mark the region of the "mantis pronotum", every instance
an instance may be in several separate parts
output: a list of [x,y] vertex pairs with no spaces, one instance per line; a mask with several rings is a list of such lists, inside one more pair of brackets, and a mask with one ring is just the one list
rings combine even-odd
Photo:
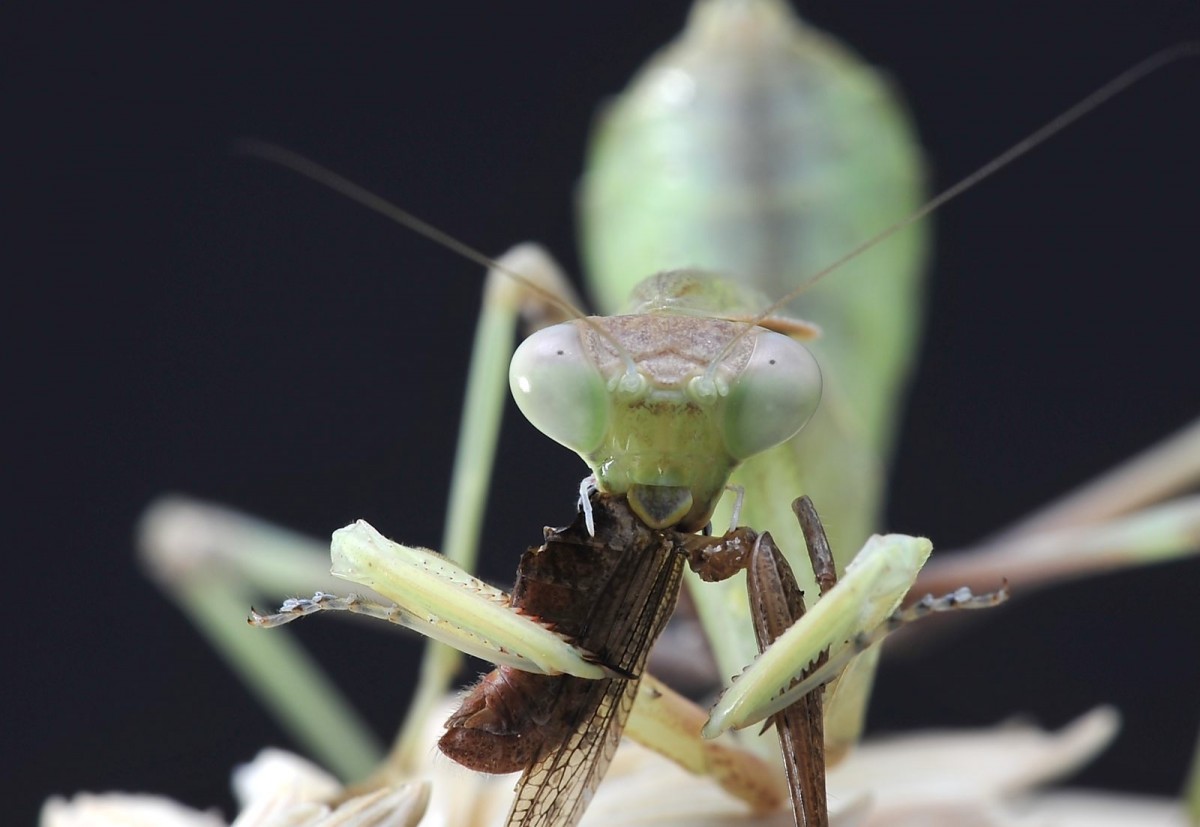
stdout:
[[[353,406],[357,403],[352,401],[352,402],[348,403],[352,406]],[[363,402],[364,405],[366,405],[368,400],[364,399]]]

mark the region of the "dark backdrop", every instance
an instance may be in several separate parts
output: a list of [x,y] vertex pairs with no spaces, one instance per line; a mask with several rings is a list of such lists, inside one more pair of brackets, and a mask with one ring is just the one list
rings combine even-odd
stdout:
[[[224,803],[228,768],[283,736],[135,567],[130,527],[152,496],[169,489],[225,502],[320,536],[360,515],[409,542],[436,544],[469,336],[480,280],[476,268],[330,194],[270,167],[229,157],[228,141],[244,134],[275,140],[314,156],[490,252],[527,237],[544,241],[574,268],[571,203],[593,107],[681,26],[686,3],[508,4],[442,3],[436,10],[328,11],[257,7],[134,14],[74,7],[11,23],[4,135],[11,324],[9,504],[3,798],[25,824],[44,795],[87,788],[170,792],[193,804]],[[994,529],[1187,422],[1199,409],[1195,299],[1200,73],[1195,63],[1167,69],[940,214],[930,326],[899,453],[889,525],[955,546]],[[1191,601],[1200,566],[1191,563],[1114,576],[1025,599],[960,642],[886,668],[871,726],[985,725],[1022,711],[1053,727],[1100,702],[1118,703],[1127,719],[1120,741],[1083,776],[1083,782],[1164,794],[1178,788],[1200,717],[1200,630]],[[809,17],[890,70],[909,96],[940,185],[948,184],[1150,51],[1200,32],[1195,2],[1032,4],[807,4]],[[519,548],[569,515],[580,463],[510,416],[490,519],[489,577],[509,580]],[[396,724],[416,643],[317,621],[303,628],[382,732]]]

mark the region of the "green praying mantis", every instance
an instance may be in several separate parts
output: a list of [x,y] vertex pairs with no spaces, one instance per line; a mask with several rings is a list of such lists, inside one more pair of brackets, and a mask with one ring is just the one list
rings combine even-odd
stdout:
[[[822,511],[836,510],[834,548],[843,551],[854,551],[876,521],[881,483],[880,469],[890,439],[887,432],[906,360],[904,342],[912,342],[912,329],[887,330],[887,325],[854,319],[852,310],[814,309],[805,312],[825,326],[828,351],[818,353],[826,375],[826,405],[817,412],[828,416],[825,424],[815,420],[808,430],[825,436],[789,445],[787,450],[807,452],[801,459],[771,455],[758,469],[749,462],[746,467],[746,523],[769,529],[778,536],[795,538],[796,542],[780,541],[789,552],[800,549],[798,533],[777,501],[810,490],[822,503]],[[894,202],[870,199],[875,213],[855,216],[864,226],[832,232],[807,231],[793,240],[806,250],[815,250],[818,265],[805,261],[787,270],[802,273],[812,272],[844,250],[846,237],[856,240],[885,225],[888,220],[910,212],[919,200],[914,190],[918,177],[912,140],[903,135],[897,139],[896,158],[878,149],[866,160],[891,170],[891,184],[887,173],[872,168],[862,172],[865,181],[881,181],[884,189],[899,189]],[[822,285],[832,292],[845,283],[848,292],[878,289],[892,291],[883,306],[889,313],[881,313],[878,306],[861,311],[890,322],[893,315],[906,324],[916,314],[913,282],[919,269],[919,237],[911,234],[869,255],[877,259],[887,252],[889,263],[872,265],[890,272],[890,276],[844,273]],[[655,234],[663,249],[650,251],[629,232],[612,224],[633,214],[619,196],[605,190],[603,161],[589,176],[597,180],[588,185],[595,201],[595,237],[628,239],[636,252],[648,257],[640,260],[634,253],[618,251],[610,254],[623,263],[619,270],[641,275],[678,264],[679,248],[668,227]],[[734,674],[753,659],[752,641],[747,642],[749,626],[738,623],[709,623],[720,631],[712,636],[721,673]],[[778,261],[797,258],[793,250],[777,250],[760,265],[735,264],[693,247],[689,261],[701,261],[714,270],[781,273]],[[701,615],[728,617],[732,611],[740,619],[745,614],[744,599],[731,600],[728,594],[710,586],[694,589]],[[859,731],[865,697],[861,691],[845,708],[844,728],[833,727],[843,745],[851,743]],[[892,364],[880,368],[871,360],[864,360],[861,372],[879,371],[877,375],[855,376],[858,361],[851,356],[839,357],[837,347],[859,347],[892,357]],[[370,750],[354,742],[350,726],[337,726],[338,738],[316,737],[329,749],[333,739],[347,753],[369,754]],[[423,684],[440,694],[453,663],[430,666],[430,674],[437,676]],[[698,221],[680,206],[651,205],[654,214],[678,217],[680,224]],[[215,613],[216,602],[207,602],[209,595],[195,594],[193,604],[195,611]],[[615,114],[602,141],[620,141],[620,117]],[[867,108],[890,107],[885,98],[871,97],[871,81],[865,75],[867,88]],[[872,403],[850,401],[853,386],[877,396]],[[839,327],[871,334],[860,341],[839,339]],[[318,685],[291,680],[287,693],[294,696]],[[864,133],[876,141],[885,127],[867,124]],[[471,544],[470,540],[449,539],[444,547],[448,551]],[[705,203],[695,192],[684,192],[682,204]],[[617,203],[616,218],[602,216],[606,201]],[[300,592],[311,589],[316,580],[308,580],[305,586],[283,586]],[[860,659],[862,674],[870,674],[870,659]],[[778,284],[762,288],[771,295],[780,295]],[[866,268],[873,259],[865,257],[853,266]],[[262,553],[253,565],[265,565],[269,555]],[[634,178],[639,185],[648,184],[645,173]],[[739,206],[739,198],[730,196],[733,211]],[[823,486],[814,480],[827,479],[824,497],[820,492]],[[296,712],[296,719],[311,717],[311,713]],[[353,757],[346,759],[328,758],[331,762],[360,760]],[[788,192],[771,194],[778,199],[786,199]],[[825,297],[836,308],[841,299]],[[456,517],[452,522],[461,528],[466,522]],[[414,708],[424,715],[424,708],[419,700]],[[716,182],[713,187],[728,187],[728,181]],[[717,242],[715,233],[700,235]],[[869,680],[859,678],[859,686],[869,685]],[[470,426],[473,434],[487,429]],[[464,455],[471,456],[475,448],[466,448]],[[835,214],[831,203],[822,206]],[[308,579],[305,574],[288,582]],[[819,294],[810,294],[815,305]],[[674,95],[687,94],[677,88]],[[713,519],[721,526],[721,515]],[[832,388],[827,381],[835,376]]]

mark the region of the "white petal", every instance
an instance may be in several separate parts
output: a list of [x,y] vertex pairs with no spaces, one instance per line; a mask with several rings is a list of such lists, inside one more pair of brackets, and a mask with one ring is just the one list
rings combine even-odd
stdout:
[[1019,824],[1040,827],[1125,827],[1130,824],[1139,827],[1187,827],[1188,823],[1183,807],[1180,802],[1152,797],[1073,791],[1053,793],[1034,797],[1023,806],[1013,808],[1026,816]]
[[299,801],[285,794],[281,794],[257,800],[244,809],[230,827],[315,827],[330,813],[330,808],[326,805],[316,802]]
[[148,795],[117,793],[96,794],[81,793],[68,800],[56,797],[49,799],[43,806],[39,821],[40,827],[227,827],[224,819],[214,813],[197,811],[164,797]]
[[[1091,758],[1110,741],[1118,729],[1118,715],[1110,708],[1097,708],[1053,735],[1028,725],[1005,725],[990,730],[930,732],[867,741],[829,773],[830,801],[870,795],[875,805],[866,825],[898,824],[910,814],[927,813],[925,824],[1008,824],[996,805],[1004,797],[1068,774]],[[934,819],[944,813],[945,820]]]
[[415,782],[382,789],[349,799],[335,807],[320,802],[300,801],[283,793],[256,801],[241,813],[231,827],[415,827],[425,814],[429,796],[429,784]]
[[335,811],[319,823],[319,827],[415,827],[425,814],[430,795],[430,784],[421,782],[412,782],[397,787],[378,790],[372,793],[351,799],[338,806]]
[[296,801],[322,801],[332,798],[341,791],[341,784],[329,774],[314,764],[294,754],[278,749],[268,748],[263,750],[249,763],[240,765],[233,770],[232,785],[235,796],[242,807],[248,807],[259,801],[283,797]]

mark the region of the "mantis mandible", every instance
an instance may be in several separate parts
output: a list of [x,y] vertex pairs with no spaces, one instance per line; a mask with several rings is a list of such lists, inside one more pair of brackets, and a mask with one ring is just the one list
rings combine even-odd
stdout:
[[[750,498],[750,503],[754,502],[754,499]],[[650,270],[643,270],[643,272],[647,272]],[[791,492],[794,493],[794,491]],[[778,531],[778,529],[775,530]]]

